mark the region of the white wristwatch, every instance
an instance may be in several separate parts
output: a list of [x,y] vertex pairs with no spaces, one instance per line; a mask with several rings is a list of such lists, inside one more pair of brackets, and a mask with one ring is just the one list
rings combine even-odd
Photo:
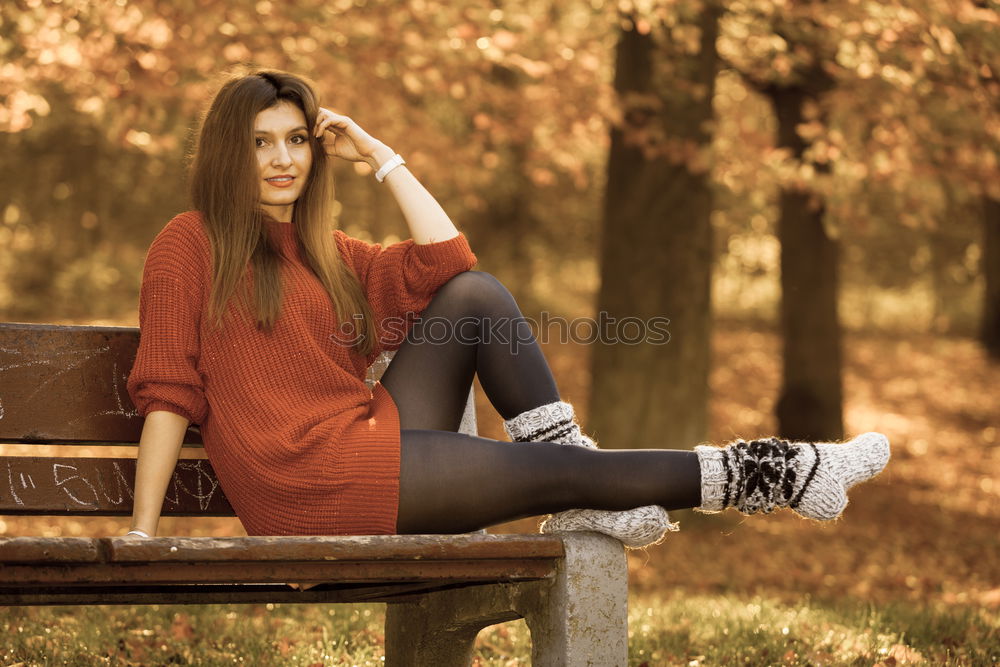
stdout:
[[375,177],[379,183],[383,182],[387,174],[393,169],[398,166],[405,164],[405,161],[400,154],[396,153],[383,164],[379,168],[375,173]]

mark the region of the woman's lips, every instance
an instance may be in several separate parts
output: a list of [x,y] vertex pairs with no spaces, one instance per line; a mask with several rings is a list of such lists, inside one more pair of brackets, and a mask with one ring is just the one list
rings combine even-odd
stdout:
[[271,186],[279,188],[286,188],[291,186],[294,181],[294,177],[277,177],[265,179]]

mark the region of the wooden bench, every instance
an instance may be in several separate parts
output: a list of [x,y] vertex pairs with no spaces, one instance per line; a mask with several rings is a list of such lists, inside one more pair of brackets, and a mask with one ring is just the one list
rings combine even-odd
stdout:
[[[524,617],[531,632],[534,665],[625,665],[627,661],[627,572],[623,546],[614,539],[594,533],[558,535],[454,535],[314,537],[158,537],[146,540],[118,537],[0,537],[0,605],[319,602],[389,602],[386,620],[386,665],[469,665],[477,632],[488,625]],[[31,445],[128,445],[135,448],[143,425],[124,388],[138,345],[137,328],[0,323],[0,443]],[[135,457],[13,456],[0,450],[0,515],[131,516]],[[163,505],[163,516],[234,516],[208,461],[181,457]],[[477,433],[471,393],[462,432]],[[371,385],[389,362],[385,354],[369,371]],[[201,446],[198,428],[190,427],[185,446]],[[293,590],[286,582],[323,582],[305,591]]]

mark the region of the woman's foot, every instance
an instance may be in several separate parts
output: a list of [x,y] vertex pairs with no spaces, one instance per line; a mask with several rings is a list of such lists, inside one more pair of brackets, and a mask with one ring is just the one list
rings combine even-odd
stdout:
[[715,512],[732,506],[744,514],[768,513],[777,507],[789,507],[803,516],[818,520],[830,520],[838,518],[848,503],[847,490],[856,484],[880,474],[890,460],[889,440],[881,433],[867,432],[845,443],[793,443],[776,437],[747,442],[739,440],[722,448],[702,445],[697,446],[702,479],[702,504],[697,510],[705,512]]
[[633,549],[645,547],[660,543],[668,532],[678,530],[677,524],[670,522],[666,511],[662,506],[651,505],[624,511],[615,511],[584,509],[567,510],[550,516],[541,524],[540,531],[545,534],[578,531],[588,531],[599,532],[616,538],[625,546]]
[[[609,535],[617,539],[630,548],[642,548],[662,541],[667,532],[678,530],[676,523],[671,523],[665,508],[652,505],[623,511],[580,509],[567,510],[547,517],[540,527],[541,533],[553,533],[575,531],[592,531]],[[516,442],[547,441],[597,449],[597,445],[591,438],[584,434],[575,420],[575,412],[571,404],[561,401],[557,401],[524,412],[511,419],[504,421],[504,428],[511,440]]]

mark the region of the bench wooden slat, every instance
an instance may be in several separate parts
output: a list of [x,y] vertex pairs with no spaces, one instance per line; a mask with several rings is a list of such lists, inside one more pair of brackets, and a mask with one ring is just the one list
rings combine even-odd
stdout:
[[423,562],[418,560],[372,562],[368,561],[296,562],[190,562],[170,563],[164,562],[125,564],[116,563],[40,564],[9,564],[0,569],[0,585],[11,586],[61,585],[72,586],[96,583],[107,585],[146,584],[235,583],[329,582],[344,583],[363,583],[429,581],[495,582],[545,578],[555,573],[555,563],[549,559],[511,559],[456,560]]
[[229,584],[211,584],[154,586],[150,585],[124,586],[53,587],[37,586],[27,589],[0,588],[0,606],[12,605],[151,604],[216,604],[239,603],[313,603],[406,602],[428,593],[451,589],[481,586],[480,582],[451,582],[442,580],[433,582],[403,583],[391,585],[347,585],[343,586],[323,584],[304,591],[295,590],[284,584],[237,585]]
[[[43,515],[47,514],[117,516],[130,515],[132,511],[136,461],[132,458],[42,457],[10,457],[0,457],[0,514],[15,515]],[[233,509],[224,495],[211,465],[207,459],[183,459],[178,462],[165,497],[162,514],[177,516],[234,516]]]
[[109,560],[114,562],[201,561],[300,561],[311,560],[334,561],[341,560],[388,561],[417,560],[425,562],[432,560],[464,560],[510,558],[558,558],[564,556],[564,546],[559,538],[546,535],[449,535],[446,542],[436,535],[379,535],[375,536],[203,538],[169,537],[138,540],[118,537],[106,538]]
[[[138,348],[139,330],[134,327],[80,326],[16,323],[0,323],[0,440],[45,443],[136,443],[140,438],[143,422],[132,403],[125,387]],[[197,427],[188,430],[185,442],[200,445],[201,439]]]
[[565,553],[561,538],[548,535],[493,535],[477,534],[447,535],[447,541],[436,535],[230,537],[157,537],[146,539],[115,537],[90,538],[64,537],[0,537],[0,561],[5,564],[56,563],[68,564],[98,562],[116,563],[277,562],[393,561],[446,562],[461,560],[534,559],[561,558]]
[[293,581],[339,584],[387,584],[411,582],[478,583],[543,579],[554,575],[558,560],[566,553],[559,537],[543,535],[493,535],[471,534],[450,536],[446,542],[433,535],[393,536],[196,538],[49,538],[27,537],[0,538],[0,587],[8,588],[64,585],[70,587],[100,585],[261,584]]
[[62,563],[99,562],[104,559],[101,552],[100,544],[95,538],[77,537],[43,538],[29,537],[15,537],[13,538],[0,538],[0,569],[11,563]]
[[[148,539],[36,537],[0,538],[0,604],[61,604],[167,602],[338,601],[392,601],[445,588],[553,578],[566,551],[560,538],[547,535],[490,535],[476,534],[446,536],[427,535],[389,536],[196,538],[170,537]],[[274,585],[291,581],[322,584],[317,589],[300,592]]]

